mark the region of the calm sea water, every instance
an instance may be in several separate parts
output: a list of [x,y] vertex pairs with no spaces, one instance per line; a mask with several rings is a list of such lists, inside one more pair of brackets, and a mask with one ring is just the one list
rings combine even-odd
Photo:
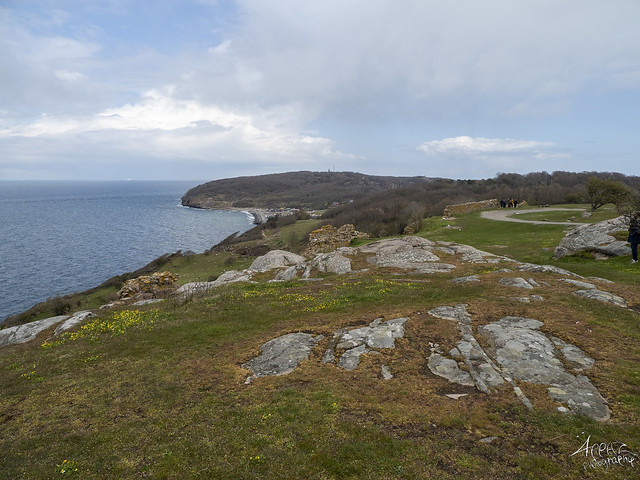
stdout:
[[111,277],[140,268],[159,256],[179,250],[201,253],[236,231],[244,232],[252,226],[253,216],[240,212],[197,210],[180,206],[180,197],[198,182],[150,182],[124,181],[120,182],[0,182],[0,323],[9,315],[21,312],[50,297],[84,290],[96,286]]

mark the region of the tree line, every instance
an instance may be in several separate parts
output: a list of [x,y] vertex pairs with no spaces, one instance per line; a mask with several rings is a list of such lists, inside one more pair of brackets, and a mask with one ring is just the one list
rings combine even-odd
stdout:
[[594,210],[607,203],[613,203],[621,213],[640,208],[640,177],[611,172],[571,172],[557,171],[552,173],[536,172],[526,174],[500,173],[491,179],[474,180],[430,179],[402,188],[397,188],[356,200],[350,204],[327,210],[323,218],[335,226],[351,222],[359,230],[366,232],[373,236],[386,236],[418,231],[423,217],[442,215],[445,205],[455,204],[494,198],[499,200],[513,198],[520,202],[525,201],[530,205],[586,203]]

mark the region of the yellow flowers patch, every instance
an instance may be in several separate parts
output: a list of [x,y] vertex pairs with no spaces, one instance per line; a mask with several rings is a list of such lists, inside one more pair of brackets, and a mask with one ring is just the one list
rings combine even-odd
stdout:
[[66,332],[55,339],[45,341],[41,347],[48,348],[52,347],[83,338],[93,340],[97,339],[100,335],[108,334],[113,335],[121,335],[131,328],[140,328],[151,329],[160,314],[159,310],[151,310],[143,312],[139,310],[125,310],[115,313],[109,317],[101,318],[96,318],[82,325],[78,331],[74,332]]
[[78,472],[78,470],[77,463],[74,461],[70,461],[65,459],[62,463],[57,465],[57,472],[61,474],[62,475],[71,475],[77,472]]

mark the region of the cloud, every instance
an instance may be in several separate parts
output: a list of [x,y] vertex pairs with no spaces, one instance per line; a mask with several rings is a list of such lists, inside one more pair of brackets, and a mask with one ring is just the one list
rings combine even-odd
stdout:
[[[566,159],[570,146],[562,143],[561,136],[572,139],[607,137],[615,145],[622,120],[632,118],[632,106],[621,95],[634,95],[640,87],[640,30],[636,26],[640,5],[636,0],[542,0],[518,3],[509,0],[392,2],[380,0],[301,2],[297,0],[199,0],[164,3],[155,10],[144,2],[112,1],[103,9],[90,3],[49,0],[43,8],[0,8],[0,110],[0,150],[14,152],[13,172],[25,157],[41,158],[37,148],[49,153],[52,162],[98,150],[133,159],[141,169],[157,160],[188,159],[213,165],[221,161],[265,166],[320,165],[337,158],[341,167],[361,170],[404,165],[403,174],[420,173],[420,161],[446,156],[453,176],[473,157],[484,170],[477,175],[493,175],[492,169],[527,168],[526,162]],[[602,125],[594,115],[591,132],[581,128],[584,118],[571,118],[577,112],[595,111],[612,99],[628,110],[624,115],[613,114]],[[558,145],[537,141],[514,140],[506,138],[553,138]],[[554,119],[563,119],[565,131],[550,129]],[[435,140],[421,144],[426,134]],[[456,137],[466,131],[474,137]]]
[[[39,120],[29,124],[0,129],[0,140],[9,140],[25,163],[38,163],[40,157],[31,149],[38,150],[49,143],[48,155],[58,160],[84,156],[92,150],[101,152],[90,156],[107,162],[110,155],[115,158],[129,155],[137,159],[144,158],[175,162],[185,160],[211,164],[233,162],[237,165],[263,162],[273,167],[292,166],[325,169],[327,162],[352,160],[357,157],[338,151],[331,140],[317,135],[303,134],[296,128],[290,128],[295,122],[295,109],[267,111],[259,109],[236,111],[173,98],[170,89],[165,92],[153,90],[146,93],[138,102],[108,109],[91,116],[42,116]],[[293,116],[293,121],[282,117],[288,112]]]
[[417,147],[417,149],[429,155],[468,154],[472,155],[477,154],[487,155],[488,154],[524,154],[531,155],[540,153],[540,149],[553,146],[553,142],[543,142],[537,141],[491,138],[475,138],[467,136],[458,136],[460,137],[448,138],[440,140],[428,141]]
[[423,154],[430,160],[427,166],[428,176],[446,176],[452,178],[485,178],[489,176],[486,172],[523,172],[547,170],[552,171],[558,170],[558,162],[570,162],[575,160],[570,152],[562,151],[552,142],[541,141],[492,138],[474,138],[468,135],[425,142],[415,149]]

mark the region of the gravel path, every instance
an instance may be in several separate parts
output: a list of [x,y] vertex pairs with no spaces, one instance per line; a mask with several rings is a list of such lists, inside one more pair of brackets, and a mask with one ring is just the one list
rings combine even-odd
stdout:
[[584,209],[551,208],[548,208],[543,208],[515,210],[511,209],[490,210],[481,212],[481,217],[488,219],[513,222],[535,224],[560,225],[583,225],[586,223],[578,222],[559,222],[541,221],[525,220],[514,218],[515,215],[535,212],[548,211],[573,211],[577,213],[583,213]]

